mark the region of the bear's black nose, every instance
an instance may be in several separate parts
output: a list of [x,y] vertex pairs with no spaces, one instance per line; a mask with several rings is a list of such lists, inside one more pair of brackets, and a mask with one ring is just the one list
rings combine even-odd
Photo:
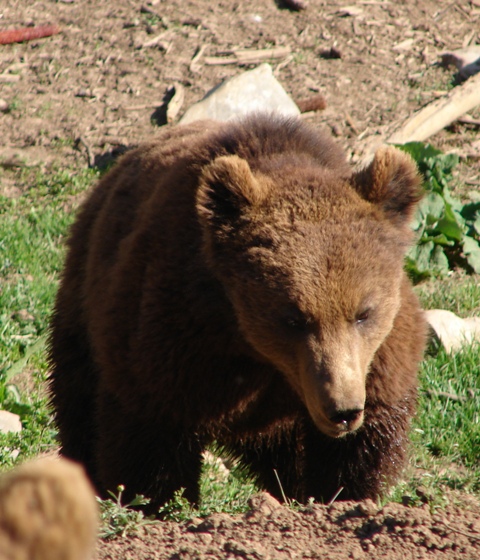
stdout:
[[346,427],[356,422],[361,416],[363,412],[363,408],[356,408],[352,409],[337,411],[333,412],[329,417],[330,421],[336,424],[342,424]]

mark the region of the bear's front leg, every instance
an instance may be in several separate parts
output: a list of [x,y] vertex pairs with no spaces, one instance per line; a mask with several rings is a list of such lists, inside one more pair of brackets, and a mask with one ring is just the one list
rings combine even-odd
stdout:
[[199,502],[199,483],[202,459],[202,448],[197,438],[193,434],[186,435],[166,420],[162,422],[157,419],[153,421],[124,411],[116,397],[106,392],[102,392],[99,397],[97,424],[99,437],[96,450],[97,464],[97,480],[102,497],[108,497],[107,492],[117,493],[118,485],[126,487],[123,496],[126,504],[137,495],[143,495],[151,501],[143,509],[148,514],[157,514],[160,507],[173,497],[175,491],[183,488],[185,497],[194,505]]
[[405,449],[408,442],[408,418],[404,407],[376,406],[374,411],[368,411],[364,425],[357,431],[340,438],[331,438],[321,433],[310,420],[306,420],[304,433],[305,459],[303,476],[305,484],[303,502],[312,496],[317,502],[328,503],[331,499],[348,500],[376,499],[381,496],[387,487],[395,481],[405,463]]
[[260,487],[279,500],[301,500],[303,488],[302,471],[303,460],[301,452],[302,443],[298,433],[298,426],[293,424],[287,428],[281,429],[262,435],[246,437],[224,446],[231,454],[239,458],[241,463],[256,480]]

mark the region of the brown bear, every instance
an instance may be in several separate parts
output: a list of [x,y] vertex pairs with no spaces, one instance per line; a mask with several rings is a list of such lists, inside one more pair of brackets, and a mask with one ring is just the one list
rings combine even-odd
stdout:
[[98,515],[96,501],[91,484],[87,479],[83,468],[65,459],[42,459],[25,464],[0,477],[0,559],[5,560],[87,560],[92,557],[98,529]]
[[408,222],[421,195],[418,174],[410,157],[392,147],[380,149],[366,168],[353,172],[333,140],[299,121],[267,115],[256,115],[231,123],[199,122],[171,129],[154,140],[127,153],[101,181],[82,208],[70,234],[68,255],[53,315],[51,345],[51,387],[63,454],[84,464],[99,491],[115,490],[120,483],[126,486],[126,497],[142,494],[150,498],[152,512],[182,487],[191,503],[198,502],[202,452],[212,442],[239,459],[265,489],[278,498],[328,501],[342,488],[341,499],[375,498],[398,473],[404,459],[409,421],[415,409],[418,364],[423,352],[426,328],[422,312],[403,269],[404,254],[412,240]]

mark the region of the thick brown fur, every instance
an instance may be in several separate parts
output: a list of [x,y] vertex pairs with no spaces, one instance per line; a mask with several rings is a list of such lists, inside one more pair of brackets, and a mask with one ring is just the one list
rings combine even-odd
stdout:
[[328,501],[342,487],[341,498],[375,498],[398,474],[404,459],[408,425],[415,408],[417,367],[424,348],[425,320],[402,268],[403,256],[412,238],[407,224],[421,195],[415,165],[395,148],[381,149],[367,168],[353,173],[332,140],[298,121],[258,115],[238,123],[200,122],[171,130],[125,155],[114,169],[103,178],[81,210],[70,234],[68,255],[53,316],[51,344],[52,396],[64,455],[82,462],[102,494],[124,483],[128,496],[143,494],[151,498],[152,512],[182,486],[189,500],[198,502],[202,450],[213,441],[241,460],[269,492],[281,498],[276,471],[287,499]]
[[82,467],[64,459],[42,459],[23,465],[0,477],[0,559],[5,560],[89,560],[92,556],[98,529],[98,515],[96,502],[92,487]]

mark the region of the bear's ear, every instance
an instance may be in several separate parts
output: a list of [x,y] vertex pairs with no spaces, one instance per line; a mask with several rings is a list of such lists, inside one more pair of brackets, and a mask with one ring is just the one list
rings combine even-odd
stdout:
[[416,205],[422,197],[421,181],[416,165],[410,156],[404,152],[394,147],[383,147],[376,152],[372,162],[363,169],[354,173],[352,179],[353,185],[363,198],[379,206],[394,224],[401,227],[406,225],[412,217]]
[[200,180],[197,196],[197,211],[201,219],[210,223],[214,222],[218,224],[233,220],[242,214],[246,209],[259,205],[264,199],[268,190],[266,181],[259,181],[254,177],[247,161],[235,155],[218,157],[204,168]]

